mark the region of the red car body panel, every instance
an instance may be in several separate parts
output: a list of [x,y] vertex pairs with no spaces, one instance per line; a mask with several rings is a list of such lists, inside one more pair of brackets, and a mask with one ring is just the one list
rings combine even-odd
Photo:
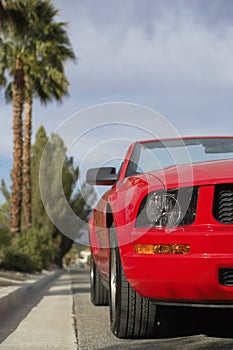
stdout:
[[[215,185],[233,183],[233,160],[224,160],[171,167],[164,170],[124,178],[135,143],[130,148],[123,163],[118,180],[98,203],[89,222],[90,243],[94,260],[103,277],[108,281],[109,267],[109,229],[107,223],[107,212],[111,210],[116,231],[122,264],[126,277],[131,286],[141,295],[158,301],[173,302],[212,303],[233,303],[233,286],[224,286],[219,283],[219,268],[233,268],[233,224],[221,224],[213,217],[213,206]],[[172,189],[197,185],[199,189],[195,220],[191,225],[177,227],[169,231],[165,228],[152,227],[144,228],[136,228],[135,225],[137,212],[143,199],[148,193],[166,188]],[[135,244],[183,244],[190,245],[190,253],[183,255],[161,254],[146,255],[135,253]]]

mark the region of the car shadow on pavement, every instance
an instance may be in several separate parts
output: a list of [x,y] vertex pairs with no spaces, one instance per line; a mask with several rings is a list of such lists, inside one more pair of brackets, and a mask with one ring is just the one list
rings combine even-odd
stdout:
[[167,350],[167,349],[178,350],[182,349],[203,350],[228,350],[233,349],[233,344],[232,317],[233,310],[220,310],[192,308],[164,307],[160,313],[161,327],[160,331],[154,339],[136,340],[129,339],[123,340],[119,339],[121,344],[104,347],[100,350],[116,350],[120,348],[122,350],[130,350],[132,349],[139,350],[143,349],[150,350],[157,348]]
[[164,328],[160,330],[163,331],[153,339],[138,340],[128,339],[119,339],[120,343],[101,348],[101,350],[132,350],[130,349],[141,350],[143,349],[150,350],[158,349],[163,350],[178,350],[182,349],[189,350],[233,350],[233,341],[232,318],[233,310],[196,309],[167,308],[163,309],[164,323]]
[[184,307],[158,307],[158,319],[160,323],[158,330],[159,338],[181,337],[204,334],[205,336],[217,338],[225,338],[232,339],[231,345],[233,350],[233,336],[232,323],[233,309],[221,309],[223,308],[216,309],[212,308]]
[[[203,333],[207,335],[212,337],[227,338],[232,338],[232,343],[233,341],[233,334],[232,323],[233,309],[207,309],[202,312],[203,317],[202,318],[202,325]],[[233,349],[233,344],[232,347]]]
[[150,342],[152,341],[146,342],[131,342],[127,344],[122,343],[122,344],[115,345],[104,347],[100,350],[133,350],[131,349],[138,350],[143,350],[141,349],[152,350],[156,349],[165,350],[171,349],[174,350],[178,350],[182,349],[186,350],[190,349],[191,350],[232,350],[233,348],[233,342],[228,343],[224,343],[220,340],[205,342],[205,344],[199,344],[199,340],[195,339],[191,340],[189,336],[188,338],[177,340],[176,341],[172,340],[161,342],[161,340]]

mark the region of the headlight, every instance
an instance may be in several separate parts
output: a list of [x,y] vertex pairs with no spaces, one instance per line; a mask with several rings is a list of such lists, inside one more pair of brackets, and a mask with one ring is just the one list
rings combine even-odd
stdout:
[[136,227],[173,227],[181,225],[187,225],[193,223],[195,218],[198,189],[197,187],[188,187],[186,188],[176,189],[165,191],[163,190],[150,193],[144,198],[140,206],[137,216],[136,223]]
[[151,195],[146,204],[146,213],[149,220],[153,225],[162,226],[175,226],[178,222],[181,214],[181,210],[179,204],[174,195],[166,193],[159,194],[155,192]]

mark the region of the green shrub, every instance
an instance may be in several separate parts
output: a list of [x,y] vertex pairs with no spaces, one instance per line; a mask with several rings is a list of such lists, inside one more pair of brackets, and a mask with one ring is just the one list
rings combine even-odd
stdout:
[[12,234],[10,234],[9,230],[3,225],[0,224],[0,265],[3,258],[5,251],[11,244],[12,238]]
[[12,234],[10,234],[9,229],[2,224],[0,224],[0,249],[4,248],[10,245],[12,237]]
[[25,272],[32,272],[37,270],[37,267],[32,259],[27,255],[23,253],[7,250],[4,255],[4,256],[3,260],[1,264],[1,268],[3,268],[7,270],[15,270]]
[[0,267],[11,270],[17,270],[27,272],[40,271],[43,269],[49,269],[51,265],[58,246],[57,242],[52,239],[51,232],[45,229],[31,229],[23,231],[21,234],[14,235],[11,241],[10,247],[3,250],[2,257],[0,264]]

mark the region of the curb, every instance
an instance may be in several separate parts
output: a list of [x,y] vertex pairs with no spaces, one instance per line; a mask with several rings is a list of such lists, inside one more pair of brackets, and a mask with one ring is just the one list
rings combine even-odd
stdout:
[[61,275],[65,270],[56,270],[58,271],[53,271],[46,275],[40,276],[39,278],[32,280],[28,280],[22,283],[22,285],[14,287],[7,287],[0,291],[0,323],[3,318],[20,304],[26,299],[30,298],[36,294],[45,287],[48,283],[52,281]]

